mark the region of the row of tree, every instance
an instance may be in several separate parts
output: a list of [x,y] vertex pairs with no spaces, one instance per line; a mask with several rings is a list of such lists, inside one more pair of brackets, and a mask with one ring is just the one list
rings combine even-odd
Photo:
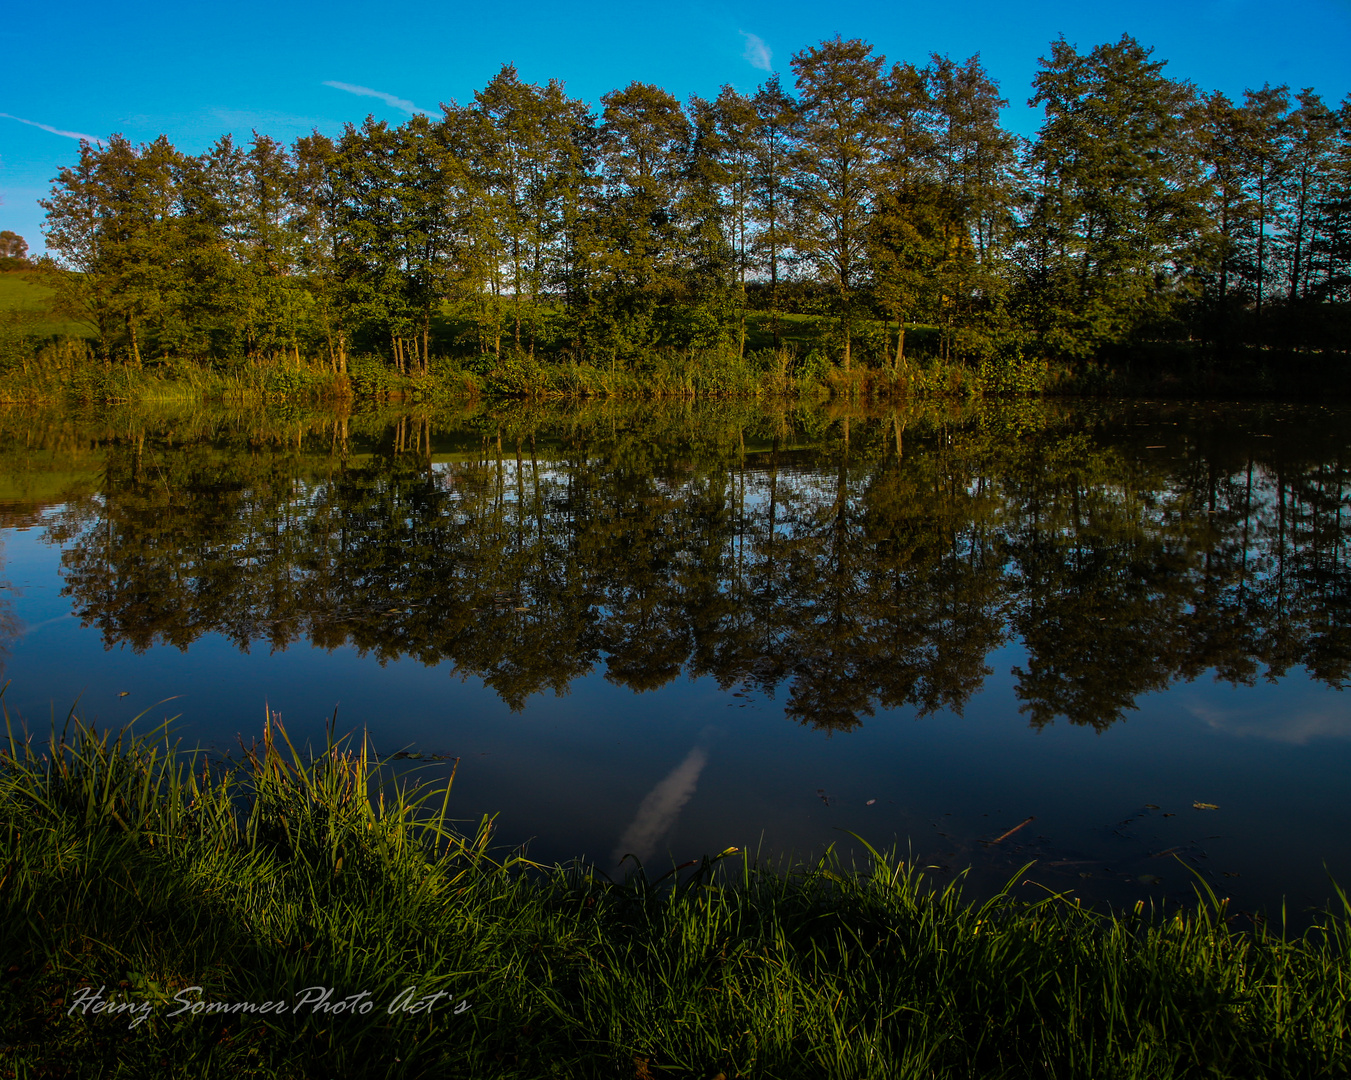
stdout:
[[255,355],[320,360],[342,373],[352,351],[377,351],[402,372],[426,372],[434,355],[535,355],[624,364],[657,349],[747,351],[749,310],[761,309],[775,346],[788,308],[834,315],[830,357],[848,369],[866,337],[870,362],[905,365],[905,325],[930,325],[934,350],[953,360],[1017,354],[1079,359],[1145,340],[1197,341],[1221,357],[1244,341],[1261,343],[1317,320],[1351,301],[1351,101],[1333,111],[1314,92],[1265,87],[1236,102],[1168,77],[1149,49],[1126,37],[1083,54],[1062,38],[1039,63],[1032,101],[1046,116],[1036,140],[1021,140],[1000,126],[1001,91],[975,58],[889,65],[865,41],[833,39],[793,56],[791,94],[774,76],[750,96],[725,86],[715,99],[681,102],[659,87],[637,83],[603,96],[599,116],[556,82],[533,86],[508,65],[472,101],[394,126],[370,118],[333,139],[316,132],[288,147],[258,133],[246,147],[226,136],[200,156],[180,153],[164,137],[140,147],[117,135],[105,145],[82,144],[78,163],[61,171],[45,204],[47,245],[65,271],[64,299],[94,326],[104,355],[138,363],[164,355],[216,361]]

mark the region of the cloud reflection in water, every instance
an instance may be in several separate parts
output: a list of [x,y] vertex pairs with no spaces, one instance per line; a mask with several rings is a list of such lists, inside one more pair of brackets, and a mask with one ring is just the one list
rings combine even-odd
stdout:
[[612,862],[617,865],[627,855],[631,854],[645,864],[655,852],[657,845],[673,826],[681,811],[694,793],[700,775],[707,762],[708,754],[703,746],[695,746],[683,761],[650,791],[641,804],[635,817],[621,837],[612,856]]

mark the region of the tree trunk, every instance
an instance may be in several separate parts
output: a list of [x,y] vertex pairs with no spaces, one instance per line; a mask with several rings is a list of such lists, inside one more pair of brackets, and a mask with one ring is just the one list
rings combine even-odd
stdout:
[[127,324],[131,342],[133,365],[139,371],[141,367],[141,358],[139,350],[137,332],[135,322],[133,318],[128,315]]
[[[777,237],[774,225],[771,221],[770,230],[770,263],[771,285],[770,303],[773,340],[773,345],[776,352],[780,347],[780,328],[777,291],[778,281]],[[770,210],[771,216],[775,210],[771,200]]]
[[847,308],[845,312],[842,316],[842,326],[844,333],[844,369],[847,375],[851,368],[852,327]]

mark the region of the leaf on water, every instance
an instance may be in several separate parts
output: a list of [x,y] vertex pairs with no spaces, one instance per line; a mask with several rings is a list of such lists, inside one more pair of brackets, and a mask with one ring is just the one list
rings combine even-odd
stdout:
[[1150,804],[1149,803],[1145,804],[1145,809],[1159,809],[1160,807],[1155,804]]
[[1218,810],[1219,806],[1216,804],[1198,801],[1193,801],[1193,808],[1200,810]]

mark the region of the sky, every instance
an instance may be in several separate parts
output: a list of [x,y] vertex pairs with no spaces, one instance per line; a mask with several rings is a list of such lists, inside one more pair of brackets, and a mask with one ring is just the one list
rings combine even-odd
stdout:
[[75,0],[61,4],[15,4],[5,19],[6,59],[0,74],[0,229],[15,230],[41,251],[42,199],[59,169],[76,161],[79,139],[119,132],[138,144],[165,134],[181,151],[199,153],[227,131],[246,141],[254,130],[288,141],[315,129],[332,135],[370,113],[394,123],[450,100],[466,102],[507,62],[527,81],[562,80],[570,94],[596,104],[602,94],[636,80],[660,85],[680,97],[715,95],[723,83],[750,92],[775,70],[791,85],[791,55],[836,35],[867,40],[890,61],[924,62],[933,51],[961,60],[977,53],[1010,102],[1004,122],[1018,134],[1035,135],[1039,116],[1026,105],[1038,59],[1060,33],[1083,51],[1128,33],[1168,63],[1167,74],[1234,97],[1267,83],[1313,88],[1334,106],[1351,92],[1351,0],[1306,0],[1281,8],[1251,0],[1145,0],[1127,5],[1086,5],[1080,0],[1015,5],[979,0],[959,4],[780,0],[729,4],[547,3],[531,0],[495,4],[409,0],[381,8],[340,0],[318,3],[97,3]]

